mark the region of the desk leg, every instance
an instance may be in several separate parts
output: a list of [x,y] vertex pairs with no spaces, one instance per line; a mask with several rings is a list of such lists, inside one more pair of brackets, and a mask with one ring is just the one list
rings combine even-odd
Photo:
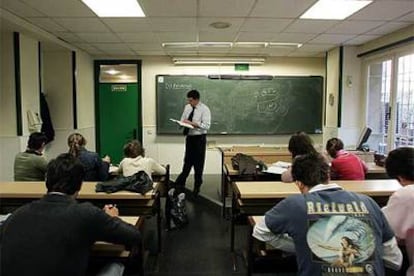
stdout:
[[161,251],[162,245],[161,228],[161,197],[159,192],[157,192],[156,199],[156,211],[157,227],[158,245],[158,253],[162,252]]
[[222,167],[221,191],[222,209],[222,217],[225,218],[226,208],[226,204],[227,186],[228,185],[227,183],[224,168],[224,164]]
[[236,205],[236,195],[233,194],[232,199],[231,217],[231,222],[230,235],[230,246],[231,252],[234,252],[234,248],[235,230],[235,219],[236,213],[235,215]]
[[252,225],[248,232],[248,238],[247,236],[248,241],[247,262],[247,275],[250,276],[252,275],[253,267],[253,239],[254,239],[252,235],[253,233],[253,227]]

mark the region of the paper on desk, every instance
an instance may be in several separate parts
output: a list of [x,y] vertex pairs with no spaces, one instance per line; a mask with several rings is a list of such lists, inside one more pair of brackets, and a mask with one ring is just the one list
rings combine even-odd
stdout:
[[119,168],[119,167],[116,166],[111,164],[109,167],[109,172],[110,174],[118,172]]
[[287,168],[283,168],[278,166],[273,166],[273,165],[266,168],[268,169],[263,171],[263,172],[268,173],[277,174],[281,174],[286,171],[287,171]]
[[169,120],[173,122],[178,124],[179,125],[183,127],[186,127],[192,129],[195,127],[187,123],[181,122],[181,121],[170,118]]
[[288,168],[292,165],[291,164],[290,162],[279,161],[274,163],[270,166],[273,166],[283,168]]

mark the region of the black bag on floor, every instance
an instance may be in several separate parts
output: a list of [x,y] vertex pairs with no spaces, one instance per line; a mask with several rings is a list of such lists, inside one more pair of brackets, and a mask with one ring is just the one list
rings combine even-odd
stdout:
[[168,190],[168,193],[166,199],[165,211],[166,223],[166,227],[168,231],[175,228],[181,228],[188,224],[188,218],[186,210],[185,193],[179,189],[173,187]]

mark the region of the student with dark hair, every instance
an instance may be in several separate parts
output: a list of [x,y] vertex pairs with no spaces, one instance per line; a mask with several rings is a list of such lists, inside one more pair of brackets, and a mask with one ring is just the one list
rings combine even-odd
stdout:
[[388,201],[387,205],[382,209],[396,235],[405,245],[409,263],[409,267],[405,275],[414,275],[414,148],[406,147],[402,147],[391,151],[388,155],[385,161],[385,166],[387,173],[390,177],[398,180],[403,187],[392,194]]
[[[118,209],[111,205],[106,205],[103,210],[96,207],[89,203],[77,203],[76,198],[81,188],[84,175],[84,167],[77,158],[68,153],[60,155],[48,165],[46,181],[47,193],[42,199],[34,201],[19,208],[8,217],[0,229],[1,258],[0,275],[5,276],[25,275],[40,276],[50,275],[69,276],[85,275],[87,267],[90,248],[97,241],[105,241],[124,245],[129,247],[141,244],[141,234],[135,227],[124,222],[118,218]],[[121,266],[120,272],[124,271]]]
[[[369,197],[364,195],[346,191],[336,184],[329,184],[329,166],[320,154],[307,154],[298,156],[294,159],[292,167],[292,175],[301,194],[288,197],[277,204],[265,214],[264,219],[256,224],[252,235],[262,241],[268,242],[277,248],[283,249],[287,248],[295,250],[298,267],[298,275],[321,275],[334,273],[347,275],[348,268],[363,275],[384,275],[384,264],[398,270],[402,261],[402,256],[393,233],[378,205]],[[344,239],[345,235],[352,244],[352,251],[349,244],[345,244]],[[344,254],[350,256],[352,252],[352,261],[349,257],[345,262]],[[291,242],[289,246],[289,236]]]
[[344,150],[344,145],[341,139],[337,138],[332,138],[327,141],[326,150],[329,156],[333,158],[331,162],[331,179],[344,180],[364,180],[368,169],[364,161],[354,154]]
[[[291,154],[292,158],[293,161],[296,156],[312,153],[317,153],[316,149],[314,148],[312,139],[304,132],[300,131],[301,132],[297,132],[293,135],[291,137],[288,144],[288,149]],[[281,174],[281,180],[284,182],[292,182],[293,180],[291,172],[291,168],[288,169],[288,170]]]
[[99,155],[95,152],[90,151],[86,149],[87,140],[79,133],[74,133],[69,135],[67,143],[69,147],[69,153],[76,157],[80,160],[83,165],[85,170],[84,181],[104,181],[108,178],[109,174],[109,168],[111,160],[109,156],[105,156],[102,160]]
[[188,103],[185,107],[180,120],[191,125],[195,128],[184,128],[184,135],[186,136],[185,155],[182,171],[176,180],[177,186],[184,187],[188,176],[192,167],[194,168],[194,188],[193,192],[196,197],[199,194],[201,186],[203,182],[202,177],[204,167],[206,148],[206,135],[211,123],[211,116],[210,109],[200,101],[200,93],[196,90],[192,90],[187,93],[187,99]]
[[46,145],[47,137],[43,133],[37,132],[33,132],[29,137],[26,151],[18,153],[15,157],[14,164],[14,181],[42,181],[45,179],[45,175],[47,166],[47,161],[43,155],[43,151]]
[[126,177],[131,176],[140,171],[145,171],[150,178],[153,173],[157,174],[162,175],[166,173],[166,168],[164,167],[153,159],[145,157],[145,153],[144,149],[139,141],[133,140],[124,145],[124,152],[125,158],[120,162],[119,169],[119,173]]

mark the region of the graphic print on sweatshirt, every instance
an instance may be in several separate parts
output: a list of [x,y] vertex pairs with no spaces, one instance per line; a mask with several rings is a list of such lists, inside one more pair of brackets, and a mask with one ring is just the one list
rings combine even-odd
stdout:
[[312,253],[312,261],[320,263],[322,271],[322,275],[375,275],[374,268],[374,255],[376,244],[376,240],[373,229],[367,215],[368,212],[363,203],[351,205],[349,204],[329,204],[329,208],[324,208],[315,213],[315,209],[309,208],[314,202],[308,202],[308,213],[309,219],[307,237],[307,243]]

